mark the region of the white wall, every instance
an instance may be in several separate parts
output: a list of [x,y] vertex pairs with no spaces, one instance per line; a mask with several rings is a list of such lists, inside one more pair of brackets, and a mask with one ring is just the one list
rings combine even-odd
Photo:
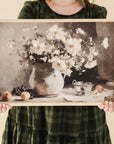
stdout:
[[17,17],[19,13],[19,12],[23,6],[23,5],[26,0],[0,0],[0,19],[17,19]]
[[[19,12],[23,5],[26,0],[0,0],[0,19],[16,19],[19,13]],[[114,0],[95,0],[95,4],[96,3],[98,4],[106,7],[108,11],[108,19],[114,19]]]

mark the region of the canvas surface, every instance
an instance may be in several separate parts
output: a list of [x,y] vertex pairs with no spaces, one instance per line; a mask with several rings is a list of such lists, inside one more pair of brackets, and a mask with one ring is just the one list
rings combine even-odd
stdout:
[[[0,60],[0,90],[1,94],[5,91],[10,91],[13,95],[12,100],[8,102],[24,105],[26,103],[28,106],[32,101],[34,105],[51,105],[49,104],[57,105],[64,104],[66,105],[73,104],[75,105],[80,102],[84,102],[81,104],[86,104],[103,102],[105,97],[109,96],[113,96],[114,64],[114,60],[113,53],[114,55],[113,42],[113,30],[114,22],[33,22],[16,22],[0,22],[0,41],[1,45],[0,50],[1,55]],[[33,96],[27,101],[23,101],[20,96],[22,92],[27,90]],[[110,83],[112,85],[110,88]]]

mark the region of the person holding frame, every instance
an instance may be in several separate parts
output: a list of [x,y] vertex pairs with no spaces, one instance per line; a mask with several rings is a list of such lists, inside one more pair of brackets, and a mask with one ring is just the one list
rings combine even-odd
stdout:
[[[38,106],[33,107],[29,106],[30,107],[14,107],[9,111],[4,133],[3,135],[2,144],[111,144],[111,141],[109,132],[106,121],[105,114],[104,110],[113,112],[114,110],[114,103],[105,101],[107,102],[102,104],[98,107],[94,106],[64,106],[66,107],[60,106],[54,106],[36,107]],[[20,12],[18,19],[93,19],[106,18],[107,10],[103,7],[94,4],[89,2],[89,0],[62,0],[62,4],[60,0],[41,0],[37,1],[29,1],[25,2],[24,6]],[[2,104],[0,109],[0,113],[6,110],[11,108],[11,106],[6,104]],[[101,108],[102,110],[98,109]]]

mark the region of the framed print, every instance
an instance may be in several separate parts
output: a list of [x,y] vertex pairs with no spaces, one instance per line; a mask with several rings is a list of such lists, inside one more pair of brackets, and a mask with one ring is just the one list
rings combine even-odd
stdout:
[[0,24],[0,96],[0,103],[3,103],[4,101],[13,105],[96,105],[106,100],[114,100],[114,47],[113,49],[114,41],[113,42],[114,35],[114,21],[93,20],[89,21],[90,20],[49,20],[34,20],[36,21],[20,20],[13,21],[1,21]]

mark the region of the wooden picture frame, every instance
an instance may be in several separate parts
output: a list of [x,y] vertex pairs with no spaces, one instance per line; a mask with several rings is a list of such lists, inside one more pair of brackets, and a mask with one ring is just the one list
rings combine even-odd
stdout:
[[[114,22],[110,20],[74,20],[70,19],[68,20],[1,20],[0,23],[0,55],[0,89],[1,97],[0,103],[9,103],[15,106],[47,106],[51,105],[55,106],[64,105],[97,105],[105,100],[105,97],[111,96],[112,100],[114,96],[114,47],[113,49],[114,41],[113,43],[114,31],[113,33]],[[46,56],[39,60],[39,58],[29,52],[31,48],[36,46],[40,53],[42,53]],[[29,97],[26,92],[21,96],[22,91],[26,91],[33,94],[35,98],[26,100],[27,96]],[[69,66],[73,61],[74,56],[79,64],[79,65],[76,64],[75,70]],[[77,46],[79,48],[80,46],[82,51],[78,50],[75,54],[75,49],[70,51],[66,52],[66,46],[72,49]],[[70,77],[66,76],[69,71],[66,74],[66,62],[68,71],[68,65],[73,72]],[[7,101],[10,96],[11,91],[14,95],[11,100]],[[15,95],[15,94],[19,89],[21,97]],[[55,64],[46,64],[41,61],[45,59],[46,63],[52,62]],[[51,47],[57,48],[53,50],[51,49],[50,55],[48,50]],[[69,65],[65,60],[68,55]],[[59,54],[61,55],[60,60],[56,59]],[[57,72],[53,71],[52,67],[56,68]],[[62,58],[62,61],[64,56],[64,64],[63,62],[59,63]],[[30,53],[28,55],[24,56],[24,54],[26,48],[26,54]],[[31,62],[30,56],[34,56],[34,60],[33,58]],[[41,47],[46,49],[40,51]],[[19,48],[23,48],[23,51],[19,50]],[[47,84],[51,85],[52,90]],[[48,61],[46,58],[48,52]],[[60,69],[62,74],[58,73]],[[36,64],[35,61],[41,62]],[[65,51],[61,50],[65,47]],[[78,55],[80,51],[82,55]],[[26,59],[27,62],[23,64]],[[45,79],[46,80],[46,84],[44,84]],[[82,63],[79,61],[84,60]],[[52,75],[50,76],[49,70]],[[64,45],[66,41],[67,45]],[[60,63],[63,65],[60,67]],[[56,31],[53,30],[55,27]],[[73,41],[76,42],[78,43],[73,43]],[[20,87],[17,89],[13,89],[15,88]],[[33,89],[32,93],[30,90]],[[95,47],[97,49],[92,49]],[[56,51],[59,49],[61,51]],[[10,93],[7,93],[8,90]],[[39,41],[37,45],[37,41]],[[20,86],[24,85],[24,87]],[[96,50],[93,52],[91,51]]]

